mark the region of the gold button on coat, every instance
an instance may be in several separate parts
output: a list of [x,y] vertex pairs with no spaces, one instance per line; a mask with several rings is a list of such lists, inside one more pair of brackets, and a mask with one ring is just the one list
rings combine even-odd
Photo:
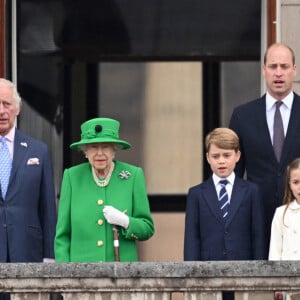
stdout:
[[103,220],[101,219],[98,220],[98,225],[103,225]]
[[98,201],[98,205],[103,205],[104,201],[100,199]]
[[99,247],[103,246],[103,241],[98,241],[97,244]]

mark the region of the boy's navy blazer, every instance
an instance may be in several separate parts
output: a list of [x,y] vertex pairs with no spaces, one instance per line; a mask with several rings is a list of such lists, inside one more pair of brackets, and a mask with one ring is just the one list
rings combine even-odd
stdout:
[[223,220],[216,190],[212,178],[196,186],[189,189],[186,213],[184,249],[184,259],[205,261],[210,260],[243,260],[266,259],[264,221],[263,209],[259,190],[257,185],[246,181],[236,176],[232,191],[230,202],[229,211],[226,221]]
[[16,129],[14,143],[14,154],[10,180],[5,201],[0,195],[0,240],[1,244],[0,249],[0,262],[6,262],[8,258],[10,262],[40,262],[45,258],[54,258],[53,252],[56,221],[56,208],[52,166],[48,148],[45,144],[27,135]]

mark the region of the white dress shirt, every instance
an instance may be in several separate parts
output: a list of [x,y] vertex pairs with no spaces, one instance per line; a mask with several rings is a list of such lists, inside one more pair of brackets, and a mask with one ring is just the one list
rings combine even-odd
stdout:
[[226,178],[222,178],[218,177],[214,172],[212,176],[212,177],[217,193],[218,196],[222,187],[220,183],[219,184],[220,180],[228,180],[228,184],[226,186],[227,193],[228,195],[229,203],[230,203],[232,192],[234,182],[235,178],[235,173],[233,172]]

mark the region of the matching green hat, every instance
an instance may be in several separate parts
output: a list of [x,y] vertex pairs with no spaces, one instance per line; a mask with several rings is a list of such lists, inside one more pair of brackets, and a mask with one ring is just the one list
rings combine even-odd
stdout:
[[128,149],[132,146],[128,142],[119,139],[119,132],[120,122],[116,120],[109,118],[95,118],[84,122],[81,126],[81,141],[73,143],[69,146],[73,149],[77,149],[81,145],[95,143],[101,143],[106,142],[119,144],[122,149]]

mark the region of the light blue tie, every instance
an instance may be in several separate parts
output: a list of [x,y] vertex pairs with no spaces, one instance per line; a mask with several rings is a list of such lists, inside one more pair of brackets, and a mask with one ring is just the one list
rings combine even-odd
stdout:
[[9,182],[10,174],[11,173],[12,161],[7,144],[6,143],[6,138],[1,136],[0,140],[2,145],[1,144],[0,155],[0,179],[2,195],[3,199],[5,199],[6,194]]
[[222,214],[222,217],[225,218],[226,218],[227,214],[228,214],[229,202],[228,194],[226,188],[227,183],[228,185],[228,181],[226,180],[223,180],[219,181],[219,183],[221,185],[221,189],[219,195],[219,201]]

